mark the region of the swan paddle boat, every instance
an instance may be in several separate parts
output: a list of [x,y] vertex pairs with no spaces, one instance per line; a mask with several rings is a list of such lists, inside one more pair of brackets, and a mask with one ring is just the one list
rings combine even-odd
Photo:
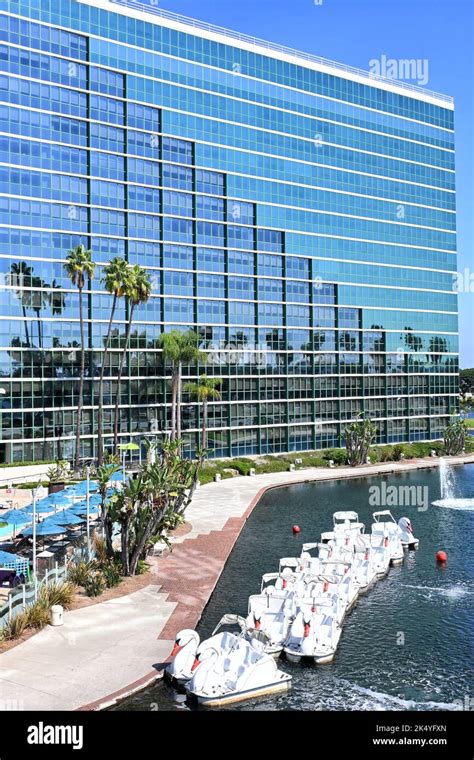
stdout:
[[294,594],[281,591],[270,594],[251,595],[249,599],[248,614],[246,621],[248,629],[261,632],[266,635],[263,644],[263,652],[277,657],[281,652],[291,624],[295,614],[293,598]]
[[352,570],[351,563],[338,559],[331,559],[322,561],[323,569],[323,573],[320,577],[323,582],[335,584],[335,591],[348,612],[357,600],[359,592],[359,585]]
[[357,513],[353,511],[338,511],[333,514],[333,530],[329,532],[323,532],[321,535],[321,542],[325,543],[337,537],[350,538],[365,531],[365,525],[359,521],[359,518]]
[[226,631],[218,632],[225,626],[237,626],[242,634],[247,628],[245,619],[241,616],[228,614],[223,616],[209,638],[201,643],[199,633],[191,629],[183,629],[177,634],[174,646],[170,655],[172,659],[165,669],[164,677],[179,684],[184,684],[191,678],[196,661],[197,652],[201,653],[208,647],[213,647],[221,651],[229,651],[235,644],[235,635]]
[[298,662],[303,658],[311,658],[315,664],[326,664],[334,658],[342,631],[342,627],[338,624],[331,600],[327,598],[314,598],[310,600],[298,600],[299,610],[294,621],[291,626],[287,642],[284,648],[285,655],[290,662]]
[[193,667],[193,673],[185,688],[188,696],[195,699],[200,704],[211,707],[225,705],[276,693],[288,691],[291,687],[292,677],[278,669],[275,658],[263,651],[263,643],[253,638],[249,641],[241,637],[235,637],[236,640],[231,650],[224,652],[211,645],[201,653],[197,653],[196,661]]
[[394,517],[389,510],[384,510],[373,513],[373,523],[371,527],[372,534],[381,533],[384,535],[384,544],[388,545],[390,556],[390,561],[393,566],[403,562],[404,554],[401,538],[401,530],[397,524]]
[[402,517],[398,522],[398,526],[401,533],[400,537],[401,541],[403,547],[412,550],[418,549],[419,544],[419,540],[414,537],[412,525],[410,519],[407,517]]

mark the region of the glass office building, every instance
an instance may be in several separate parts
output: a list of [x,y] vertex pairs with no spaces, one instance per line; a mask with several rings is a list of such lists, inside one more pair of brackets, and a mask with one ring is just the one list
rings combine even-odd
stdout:
[[[92,250],[98,269],[84,296],[87,352],[82,456],[93,456],[96,444],[98,378],[112,300],[100,284],[101,268],[115,255],[147,267],[153,282],[153,296],[136,313],[121,389],[114,380],[128,315],[121,301],[114,324],[113,345],[106,371],[104,429],[110,446],[113,402],[120,392],[122,441],[165,432],[170,428],[170,369],[164,365],[157,341],[163,330],[193,328],[208,359],[207,365],[185,367],[185,381],[204,373],[222,378],[221,397],[209,406],[209,443],[216,457],[317,449],[341,445],[345,424],[362,413],[377,422],[379,443],[438,439],[458,398],[457,297],[452,285],[456,262],[453,100],[411,85],[372,77],[361,71],[177,16],[140,3],[94,0],[0,0],[0,347],[1,461],[20,461],[72,456],[79,369],[79,300],[62,267],[67,251],[81,243]],[[202,411],[192,398],[183,397],[183,427],[188,453],[196,450]]]

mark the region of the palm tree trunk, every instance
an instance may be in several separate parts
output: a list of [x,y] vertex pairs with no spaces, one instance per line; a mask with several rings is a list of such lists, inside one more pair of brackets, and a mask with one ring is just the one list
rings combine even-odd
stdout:
[[26,345],[29,349],[30,347],[30,341],[28,327],[27,321],[26,308],[24,304],[22,306],[22,311],[24,319],[25,336],[26,340]]
[[204,451],[207,446],[207,415],[208,409],[207,400],[205,399],[203,400],[202,413],[203,414],[202,421],[202,432],[201,447]]
[[124,576],[129,576],[129,521],[128,519],[121,524],[121,539],[122,547],[121,551],[122,557],[122,571]]
[[174,441],[176,440],[176,417],[177,395],[177,372],[173,367],[171,385],[172,383],[171,406],[171,440]]
[[83,310],[82,285],[78,287],[79,295],[79,307],[80,329],[81,361],[80,359],[80,373],[78,395],[77,408],[76,431],[75,456],[75,469],[79,470],[80,458],[81,434],[83,397],[84,384],[85,362],[85,348],[84,333]]
[[98,400],[98,413],[97,420],[98,442],[98,465],[101,466],[103,462],[103,390],[104,380],[106,361],[110,347],[112,326],[117,304],[117,294],[114,292],[113,300],[108,327],[104,352],[102,358],[100,375],[99,379]]
[[121,390],[120,388],[124,365],[128,347],[132,324],[135,305],[136,304],[132,303],[126,332],[125,341],[118,368],[117,385],[117,390],[114,411],[114,451],[116,454],[118,449],[119,427],[119,411],[121,396]]
[[41,323],[40,314],[40,309],[36,310],[38,329],[38,346],[41,350],[43,346],[42,333]]

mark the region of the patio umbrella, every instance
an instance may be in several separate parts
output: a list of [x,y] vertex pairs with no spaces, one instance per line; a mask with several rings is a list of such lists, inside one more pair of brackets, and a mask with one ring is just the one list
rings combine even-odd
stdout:
[[[36,502],[36,513],[40,513],[53,512],[56,508],[54,504],[49,503],[47,499],[44,499]],[[24,508],[27,513],[33,513],[33,506],[34,505],[30,504]]]
[[94,495],[89,497],[89,504],[92,505],[100,505],[101,503],[101,496],[99,495]]
[[27,510],[19,509],[11,509],[1,516],[0,520],[13,525],[18,525],[31,523],[31,516]]
[[[87,492],[87,481],[82,481],[77,483],[72,486],[70,486],[67,490],[76,494],[85,495]],[[98,491],[98,483],[94,481],[90,481],[89,486],[89,493],[92,493]]]
[[114,482],[121,481],[125,478],[123,470],[121,470],[116,472],[110,477],[109,482]]
[[[41,536],[58,535],[66,532],[64,526],[59,525],[51,519],[47,519],[40,523],[36,527],[36,535]],[[26,529],[22,532],[24,536],[33,536],[33,526]]]
[[[66,528],[55,523],[51,517],[36,525],[36,537],[41,536],[49,536],[63,534],[66,532]],[[33,526],[21,532],[25,537],[33,536]],[[36,554],[36,550],[34,546],[33,561],[34,572],[36,569],[36,562],[35,558]],[[43,542],[43,549],[44,547],[44,540]]]
[[25,559],[16,554],[0,550],[0,567],[8,563],[12,563],[21,560]]
[[59,505],[65,505],[70,504],[71,500],[64,491],[63,492],[59,492],[51,494],[43,499],[39,500],[38,503],[48,503],[54,505],[54,506]]
[[77,525],[83,523],[85,518],[80,517],[71,510],[65,510],[64,512],[60,513],[54,517],[55,524],[60,525]]
[[[86,514],[87,510],[87,506],[85,502],[80,503],[75,505],[67,512],[72,512],[76,514]],[[98,514],[100,510],[99,510],[98,506],[90,505],[89,510],[89,515]]]
[[21,509],[12,509],[3,514],[0,519],[3,522],[13,525],[13,537],[15,537],[15,527],[21,525],[26,525],[31,524],[32,518],[27,510]]

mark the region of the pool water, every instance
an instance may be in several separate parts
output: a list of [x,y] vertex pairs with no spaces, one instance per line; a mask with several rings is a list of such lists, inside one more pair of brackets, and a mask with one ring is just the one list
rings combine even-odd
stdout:
[[[370,531],[372,511],[388,507],[368,505],[371,486],[416,486],[423,497],[420,511],[416,506],[390,507],[397,520],[404,515],[409,516],[420,543],[419,551],[405,553],[404,565],[394,568],[365,595],[360,596],[356,606],[346,619],[338,650],[332,663],[321,666],[292,664],[280,658],[280,668],[293,675],[293,689],[287,694],[247,702],[232,707],[241,710],[415,710],[460,709],[460,704],[474,698],[474,513],[471,507],[452,509],[431,505],[440,498],[439,475],[436,469],[403,474],[289,486],[267,492],[256,507],[244,527],[204,613],[198,629],[202,638],[209,636],[222,615],[229,612],[246,614],[248,595],[259,592],[262,573],[278,570],[279,557],[299,555],[303,542],[318,540],[321,532],[331,528],[333,511],[354,509]],[[162,710],[191,710],[183,696],[162,682],[115,706],[119,710],[149,710],[152,703]],[[474,464],[454,469],[457,492],[466,498],[474,498]],[[440,548],[448,553],[448,562],[443,568],[436,563],[435,554]],[[293,536],[291,526],[296,523],[301,527],[301,534]]]

